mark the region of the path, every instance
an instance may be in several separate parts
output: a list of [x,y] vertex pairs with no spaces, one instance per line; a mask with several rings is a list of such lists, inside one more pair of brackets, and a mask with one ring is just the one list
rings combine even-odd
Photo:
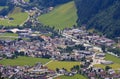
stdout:
[[19,25],[22,26],[23,26],[25,22],[27,22],[28,21],[30,17],[29,18],[29,13],[27,12],[28,13],[28,17],[27,18],[24,22]]
[[92,67],[96,64],[101,64],[101,62],[102,62],[104,58],[98,58],[97,60],[96,55],[98,53],[94,53],[92,58],[93,62],[90,64],[88,68]]
[[54,61],[52,60],[43,65],[44,66],[48,65],[50,63]]

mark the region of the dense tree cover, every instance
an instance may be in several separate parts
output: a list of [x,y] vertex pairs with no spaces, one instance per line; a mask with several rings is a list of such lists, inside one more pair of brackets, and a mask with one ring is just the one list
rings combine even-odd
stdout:
[[86,24],[87,29],[95,28],[97,30],[101,32],[105,35],[111,38],[115,37],[120,36],[120,26],[119,28],[120,24],[120,1],[118,0],[75,0],[76,5],[78,12],[77,11],[78,15],[78,18],[79,16],[77,23],[78,21],[78,25]]
[[30,0],[30,2],[35,3],[37,4],[35,5],[39,5],[40,7],[40,5],[45,7],[56,6],[56,5],[65,3],[69,1],[72,1],[70,0]]
[[8,7],[6,8],[7,7],[3,8],[0,12],[0,15],[6,16],[4,15],[10,14],[8,13],[14,9],[14,5],[12,4],[7,4]]
[[6,5],[8,0],[0,0],[0,6],[5,6]]
[[115,49],[111,48],[108,48],[109,53],[110,52],[114,52],[113,53],[118,55],[119,57],[120,55],[120,48],[113,48]]

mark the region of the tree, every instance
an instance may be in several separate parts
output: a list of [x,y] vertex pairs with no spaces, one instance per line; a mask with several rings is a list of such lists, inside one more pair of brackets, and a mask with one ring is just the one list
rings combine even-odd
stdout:
[[56,72],[58,73],[59,72],[59,68],[56,68]]
[[104,45],[101,46],[103,52],[105,53],[106,51],[106,46]]
[[2,73],[0,71],[0,79],[4,79],[4,77],[2,77]]
[[105,68],[106,72],[107,71],[113,67],[107,66]]

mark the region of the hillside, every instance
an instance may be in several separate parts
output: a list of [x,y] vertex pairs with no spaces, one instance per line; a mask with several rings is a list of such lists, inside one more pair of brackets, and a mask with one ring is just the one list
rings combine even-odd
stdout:
[[73,27],[71,26],[76,25],[77,16],[76,12],[76,8],[73,1],[68,3],[67,3],[56,7],[54,10],[47,14],[45,14],[39,17],[40,22],[44,24],[44,25],[48,25],[53,27],[54,25],[55,29],[63,29],[69,27]]
[[[15,9],[8,14],[8,18],[5,19],[1,18],[0,19],[0,25],[9,26],[13,26],[22,25],[20,24],[24,23],[24,21],[28,18],[28,14],[24,12],[21,11],[22,9],[18,7],[15,7],[17,8],[13,8]],[[8,19],[11,18],[12,18],[12,20]]]
[[56,6],[61,4],[66,3],[70,1],[73,1],[71,0],[30,0],[30,3],[32,3],[32,5],[39,7],[40,6],[45,7]]
[[108,37],[112,38],[115,37],[120,36],[120,26],[119,28],[120,24],[120,1],[118,0],[75,0],[76,5],[78,12],[77,10],[78,18],[79,16],[77,23],[78,21],[78,25],[86,24],[87,29],[93,29],[93,28],[100,32],[101,32]]
[[0,10],[1,10],[5,7],[2,6],[0,6]]
[[0,6],[5,6],[6,5],[8,0],[0,0]]

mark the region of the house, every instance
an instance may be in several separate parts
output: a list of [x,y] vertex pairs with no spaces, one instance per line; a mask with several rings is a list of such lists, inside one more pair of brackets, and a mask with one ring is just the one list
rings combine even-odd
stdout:
[[113,62],[111,61],[107,61],[105,60],[101,62],[101,64],[108,65],[113,64]]
[[105,53],[98,53],[97,55],[96,53],[96,58],[104,58],[105,57]]

